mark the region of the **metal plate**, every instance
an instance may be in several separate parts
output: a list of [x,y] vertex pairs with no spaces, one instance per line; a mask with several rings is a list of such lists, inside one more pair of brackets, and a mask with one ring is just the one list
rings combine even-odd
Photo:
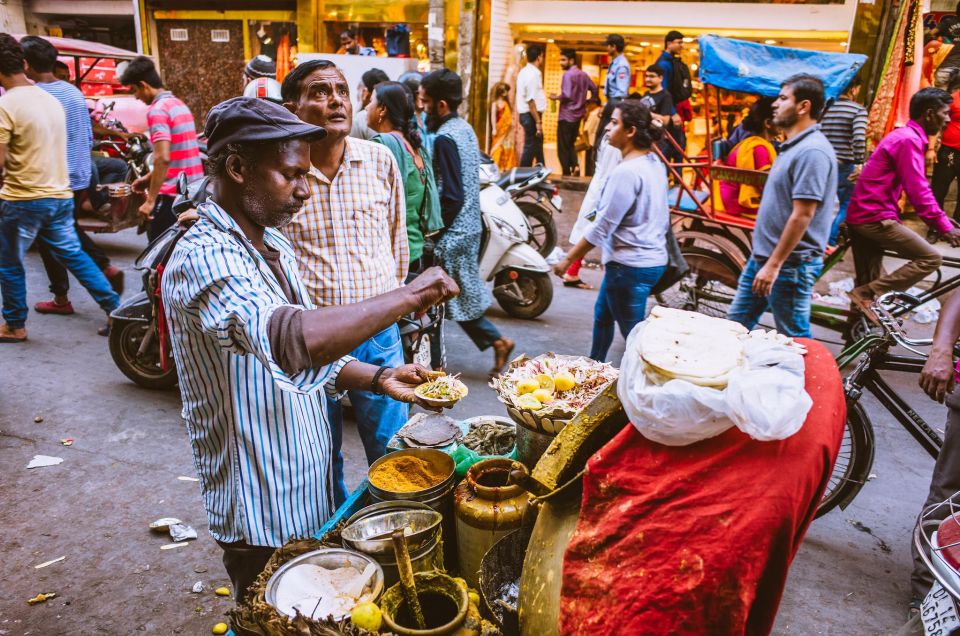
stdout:
[[924,600],[921,607],[921,615],[925,636],[947,636],[960,627],[960,620],[954,600],[944,589],[939,582],[934,581],[932,588]]

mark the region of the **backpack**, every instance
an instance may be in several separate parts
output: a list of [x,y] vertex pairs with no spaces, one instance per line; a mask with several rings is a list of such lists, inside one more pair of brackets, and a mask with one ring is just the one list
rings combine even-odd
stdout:
[[674,57],[671,61],[672,71],[668,86],[675,105],[690,98],[692,94],[692,85],[690,73],[687,65],[678,58]]

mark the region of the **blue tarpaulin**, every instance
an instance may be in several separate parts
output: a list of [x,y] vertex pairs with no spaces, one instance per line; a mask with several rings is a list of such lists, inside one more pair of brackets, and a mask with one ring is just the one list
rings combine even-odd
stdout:
[[699,37],[700,59],[700,82],[728,90],[774,97],[778,95],[782,81],[797,73],[810,73],[823,81],[827,98],[837,98],[867,59],[863,54],[831,53],[766,45],[711,35],[703,35]]

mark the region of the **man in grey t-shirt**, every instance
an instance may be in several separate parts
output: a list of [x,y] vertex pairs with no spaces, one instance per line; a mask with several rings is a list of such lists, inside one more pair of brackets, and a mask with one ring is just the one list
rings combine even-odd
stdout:
[[727,317],[752,330],[767,309],[773,313],[778,332],[791,336],[809,337],[811,297],[814,285],[822,268],[822,258],[836,210],[837,162],[834,150],[816,122],[824,104],[824,91],[822,81],[810,75],[800,74],[788,78],[781,86],[780,94],[774,103],[774,123],[784,130],[786,139],[770,172],[764,189],[753,235],[753,252],[740,277],[736,293]]

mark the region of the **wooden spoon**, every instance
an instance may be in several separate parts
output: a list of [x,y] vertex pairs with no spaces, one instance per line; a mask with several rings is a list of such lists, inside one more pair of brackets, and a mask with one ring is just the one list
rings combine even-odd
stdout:
[[418,629],[422,630],[426,629],[425,622],[416,589],[414,575],[403,528],[397,528],[391,535],[399,572],[400,583],[408,606]]

